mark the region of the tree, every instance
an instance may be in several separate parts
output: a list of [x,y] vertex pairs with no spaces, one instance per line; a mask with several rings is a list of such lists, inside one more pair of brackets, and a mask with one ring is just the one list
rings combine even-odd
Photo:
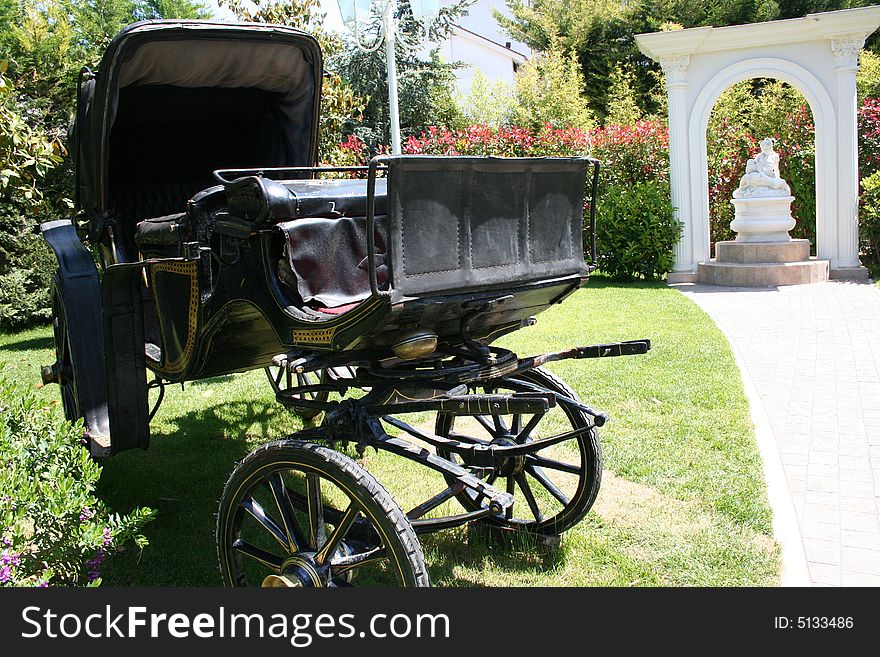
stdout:
[[556,128],[568,128],[587,129],[594,123],[583,93],[584,80],[578,59],[573,51],[565,53],[553,39],[547,52],[523,65],[517,73],[515,88],[515,102],[512,110],[511,123],[536,130],[548,124]]
[[[320,0],[290,0],[286,2],[277,0],[219,0],[220,4],[234,13],[239,20],[287,25],[308,32],[317,39],[326,60],[344,47],[341,39],[324,28],[325,13],[320,12]],[[330,73],[323,81],[319,131],[320,155],[323,162],[330,163],[337,161],[339,154],[339,146],[345,131],[350,131],[351,123],[360,117],[367,102],[338,75]]]
[[[436,50],[426,60],[420,53],[425,36],[432,42],[442,41],[450,34],[455,20],[465,13],[472,0],[461,0],[455,4],[442,7],[439,17],[426,27],[414,19],[408,1],[398,3],[396,52],[400,121],[401,132],[404,137],[417,134],[429,125],[446,125],[460,121],[460,112],[453,101],[452,88],[457,63],[442,63]],[[390,144],[390,120],[388,108],[387,68],[384,47],[365,53],[350,36],[344,50],[330,59],[330,66],[335,68],[358,95],[367,99],[362,121],[353,127],[354,133],[374,151],[380,146]],[[371,34],[377,33],[380,17],[374,13],[371,24],[365,31]]]
[[135,12],[139,19],[155,19],[159,18],[172,19],[206,19],[212,17],[212,12],[206,5],[201,2],[190,0],[142,0]]
[[7,62],[0,111],[0,170],[6,171],[0,179],[0,326],[16,327],[49,317],[48,292],[56,266],[55,261],[42,239],[32,232],[38,222],[63,217],[70,213],[73,182],[72,162],[68,156],[67,131],[75,108],[77,76],[83,64],[95,66],[109,40],[130,21],[146,17],[181,17],[207,15],[192,0],[42,0],[35,2],[0,0],[0,61]]
[[[502,80],[497,80],[494,84],[490,84],[488,79],[480,70],[476,70],[472,78],[469,93],[458,99],[458,104],[461,108],[464,120],[470,124],[497,127],[507,122],[512,112],[515,101],[512,86]],[[452,125],[446,127],[465,127]]]
[[[721,26],[798,17],[811,13],[869,5],[872,0],[729,0],[708,2],[698,0],[564,0],[506,0],[514,16],[508,18],[496,12],[496,19],[513,37],[540,51],[548,50],[553,39],[557,39],[562,48],[576,51],[583,70],[586,94],[590,108],[603,120],[607,115],[610,100],[608,81],[619,64],[633,73],[633,91],[644,114],[655,114],[659,108],[656,103],[657,64],[638,51],[634,37],[638,33],[657,31],[665,25],[676,25],[686,28],[702,26]],[[880,37],[875,35],[869,39],[867,48],[874,50]]]

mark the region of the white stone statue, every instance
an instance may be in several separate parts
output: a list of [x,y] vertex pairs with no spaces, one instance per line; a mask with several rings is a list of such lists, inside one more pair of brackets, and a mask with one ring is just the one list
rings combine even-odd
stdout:
[[791,195],[790,189],[786,181],[780,176],[779,167],[779,155],[773,150],[774,142],[771,138],[766,138],[760,142],[761,152],[747,162],[746,173],[741,179],[738,189],[733,192],[733,198],[753,198],[786,197]]
[[748,161],[745,175],[743,175],[738,189],[734,191],[732,202],[735,208],[735,217],[730,226],[737,233],[736,242],[790,242],[789,232],[795,225],[790,208],[793,199],[788,184],[779,176],[779,156],[773,149],[774,141],[768,137],[760,142],[761,152]]

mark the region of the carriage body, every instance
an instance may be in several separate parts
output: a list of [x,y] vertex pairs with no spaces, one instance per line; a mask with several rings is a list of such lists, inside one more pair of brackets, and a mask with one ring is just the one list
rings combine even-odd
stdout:
[[583,197],[597,164],[584,158],[496,158],[412,156],[381,158],[349,179],[322,179],[316,164],[322,59],[315,39],[292,28],[204,22],[152,21],[131,25],[111,42],[96,73],[88,71],[81,83],[77,117],[72,130],[81,234],[96,247],[101,266],[84,279],[80,274],[91,267],[68,222],[45,223],[42,231],[59,256],[58,296],[65,296],[77,378],[89,382],[72,391],[74,416],[84,416],[96,453],[146,446],[149,439],[146,372],[165,382],[181,382],[267,367],[278,354],[343,353],[340,364],[395,358],[394,347],[417,336],[451,347],[470,339],[485,343],[527,324],[537,313],[566,297],[587,279],[582,240]]
[[[296,513],[324,508],[314,498],[313,479],[323,473],[336,482],[368,475],[311,442],[350,441],[383,449],[441,473],[448,488],[411,511],[388,531],[400,534],[441,529],[482,519],[539,533],[559,534],[584,516],[598,492],[601,464],[596,428],[608,417],[585,406],[573,391],[538,367],[552,360],[645,353],[651,346],[646,340],[578,348],[526,358],[491,345],[498,337],[534,323],[536,316],[583,285],[593,267],[584,260],[584,207],[589,203],[593,236],[598,163],[588,158],[529,158],[381,156],[365,167],[332,169],[316,167],[322,63],[318,42],[305,33],[287,27],[198,21],[149,21],[129,26],[109,44],[97,73],[83,69],[72,139],[76,170],[78,220],[45,222],[40,228],[60,263],[53,290],[57,363],[43,368],[43,381],[59,383],[68,419],[83,418],[93,456],[105,456],[149,444],[150,407],[149,388],[273,366],[276,398],[304,415],[325,413],[321,425],[277,446],[285,464],[292,449],[308,474],[307,490],[297,499],[275,473],[260,482],[272,490],[284,522],[268,521],[247,488],[268,451],[258,450],[233,472],[218,518],[218,550],[226,582],[243,582],[242,555],[271,566],[266,582],[343,582],[328,563],[358,565],[357,550],[375,551],[372,529],[344,547],[340,535],[370,516],[373,502],[356,492],[347,511],[330,514],[333,535],[287,531]],[[261,548],[241,547],[241,523],[248,514],[290,549],[290,557],[275,564]],[[487,439],[464,440],[453,425],[460,416],[476,417],[491,433]],[[394,418],[394,414],[437,411],[433,435]],[[529,472],[561,509],[544,513],[525,479]],[[534,519],[514,519],[512,489],[521,486]],[[467,510],[449,517],[430,517],[431,511],[453,497]],[[575,478],[566,494],[541,471],[541,467]],[[536,429],[555,407],[567,431]],[[579,457],[573,464],[545,457],[564,443]],[[399,438],[401,432],[433,447],[429,452]],[[498,476],[508,479],[507,493],[490,485]],[[365,391],[363,398],[345,398],[351,387]],[[402,515],[387,499],[382,513]],[[386,522],[374,516],[376,532]]]

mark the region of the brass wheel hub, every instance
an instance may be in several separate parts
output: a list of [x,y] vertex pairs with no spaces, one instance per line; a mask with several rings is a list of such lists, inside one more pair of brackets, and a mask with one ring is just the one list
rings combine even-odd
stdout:
[[262,583],[263,588],[313,587],[326,587],[326,569],[319,566],[314,562],[314,553],[301,553],[290,557],[283,563],[280,574],[272,574],[265,577]]

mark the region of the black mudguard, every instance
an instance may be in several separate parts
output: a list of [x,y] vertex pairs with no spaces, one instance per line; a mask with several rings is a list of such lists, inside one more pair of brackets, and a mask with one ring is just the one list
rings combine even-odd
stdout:
[[143,263],[112,265],[105,270],[102,283],[103,317],[106,380],[108,385],[108,405],[112,438],[111,454],[133,448],[147,448],[150,440],[148,394],[146,371],[143,311],[141,292]]

